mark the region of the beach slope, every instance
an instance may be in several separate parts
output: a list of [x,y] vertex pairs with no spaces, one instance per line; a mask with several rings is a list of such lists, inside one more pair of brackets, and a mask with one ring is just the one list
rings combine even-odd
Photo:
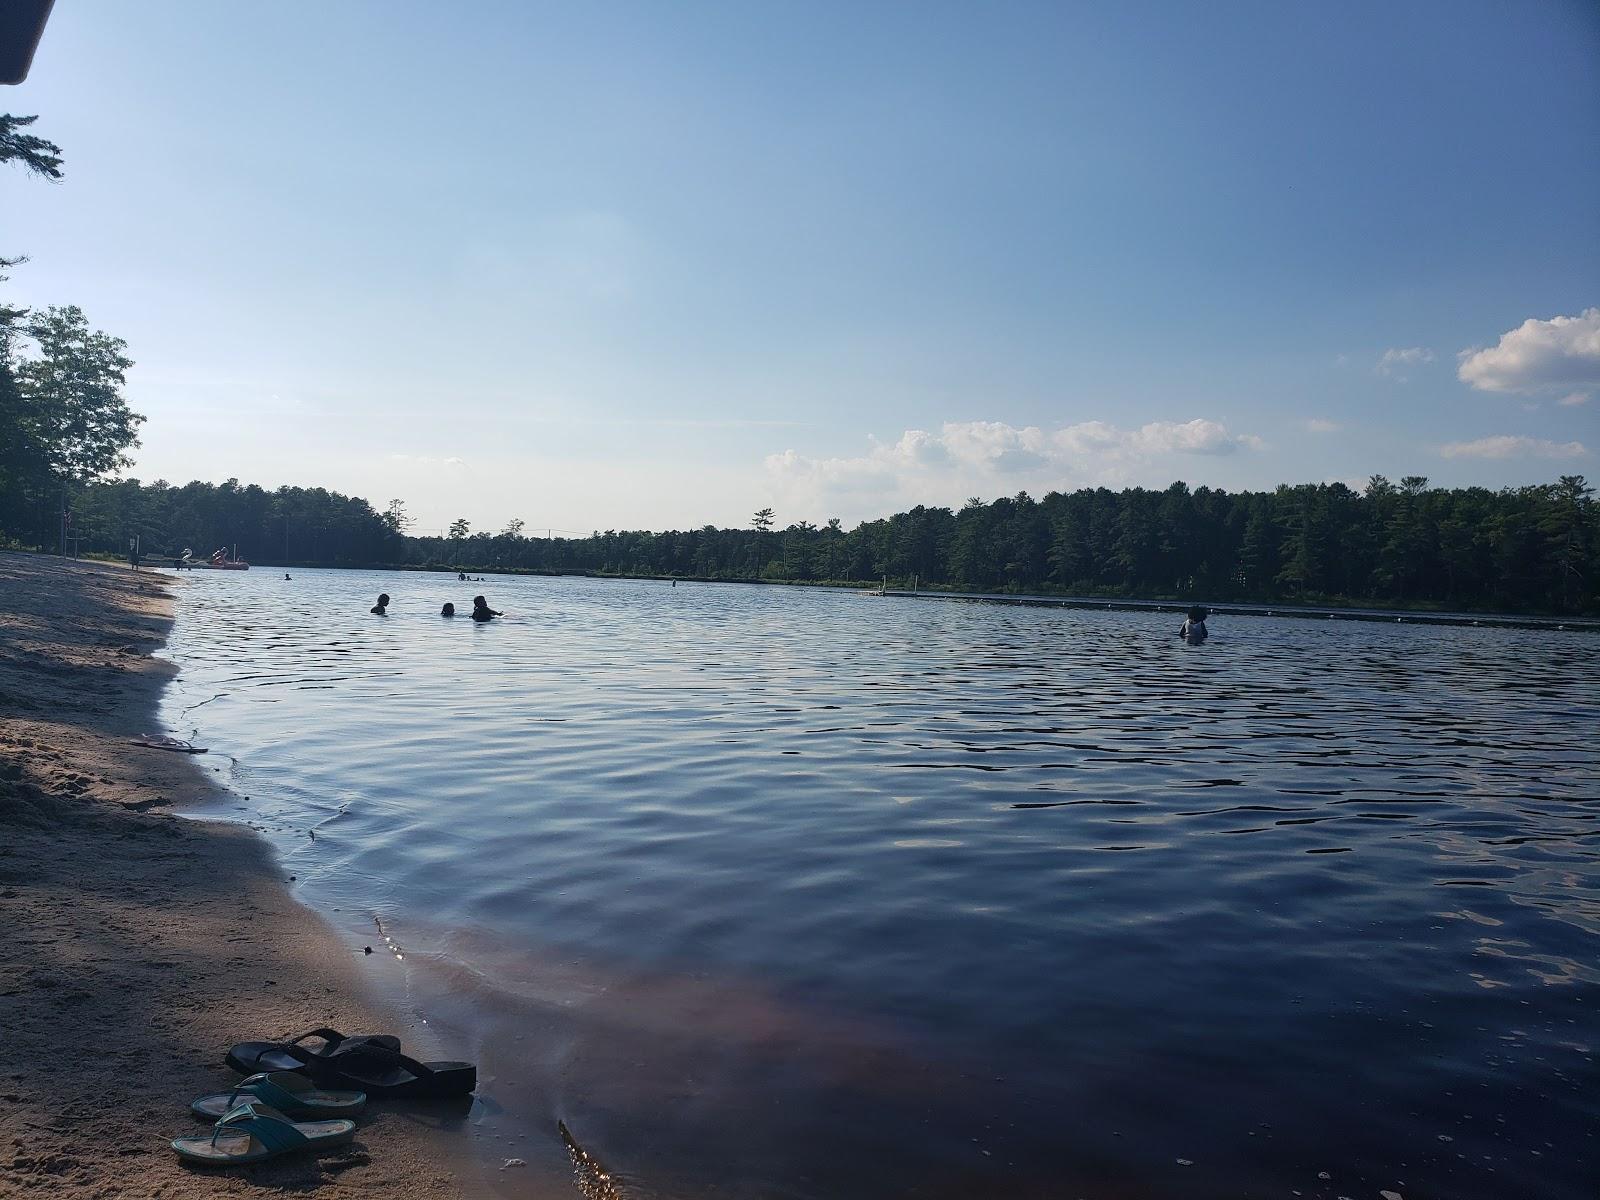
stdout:
[[355,956],[319,918],[292,899],[265,843],[244,827],[184,820],[170,810],[208,794],[204,760],[132,745],[137,735],[159,735],[156,704],[173,667],[154,657],[172,623],[172,579],[153,573],[31,555],[0,554],[0,1193],[6,1196],[199,1198],[283,1191],[323,1196],[444,1197],[462,1195],[464,1106],[447,1111],[381,1106],[362,1122],[354,1143],[319,1156],[302,1155],[255,1167],[211,1171],[182,1167],[166,1143],[206,1129],[185,1110],[193,1095],[228,1088],[238,1077],[222,1064],[225,1047],[247,1037],[283,1035],[330,1024],[347,1032],[392,1031],[414,1045],[417,1034],[365,997]]

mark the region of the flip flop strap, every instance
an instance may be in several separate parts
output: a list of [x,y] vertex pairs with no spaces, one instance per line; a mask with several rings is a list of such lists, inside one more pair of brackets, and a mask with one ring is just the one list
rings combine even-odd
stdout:
[[307,1051],[320,1057],[330,1057],[335,1054],[344,1054],[358,1051],[369,1045],[383,1045],[374,1035],[345,1035],[338,1031],[324,1026],[306,1032],[280,1043],[285,1046],[293,1046],[313,1037],[321,1038],[326,1045],[322,1051]]
[[257,1053],[252,1061],[252,1066],[263,1066],[262,1060],[267,1056],[274,1054],[285,1054],[306,1066],[315,1066],[326,1061],[327,1056],[317,1055],[293,1042],[267,1044]]
[[214,1147],[220,1134],[227,1132],[245,1132],[259,1141],[271,1152],[277,1153],[302,1145],[309,1140],[290,1123],[259,1112],[253,1104],[247,1102],[233,1109],[214,1126],[211,1142]]
[[243,1103],[248,1103],[248,1099],[252,1097],[280,1110],[305,1107],[304,1101],[294,1093],[273,1082],[266,1074],[248,1077],[235,1086],[228,1099],[227,1106],[231,1111],[236,1105],[236,1098],[244,1097]]
[[329,1052],[346,1040],[346,1036],[339,1032],[330,1028],[323,1027],[309,1030],[291,1039],[287,1039],[286,1043],[291,1045],[300,1043],[309,1038],[317,1037],[325,1041]]
[[364,1038],[351,1039],[347,1038],[339,1047],[320,1054],[307,1049],[294,1041],[275,1043],[266,1046],[257,1053],[251,1063],[254,1067],[271,1066],[262,1060],[272,1054],[285,1054],[315,1072],[328,1068],[330,1064],[342,1058],[353,1062],[364,1061],[368,1055],[391,1055],[399,1052]]
[[419,1079],[436,1073],[425,1064],[397,1051],[384,1047],[370,1044],[363,1048],[363,1058],[370,1058],[372,1065],[393,1066],[403,1067]]

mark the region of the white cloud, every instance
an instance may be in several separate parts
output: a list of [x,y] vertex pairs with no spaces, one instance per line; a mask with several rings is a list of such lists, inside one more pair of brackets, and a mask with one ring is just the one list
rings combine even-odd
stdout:
[[1440,454],[1446,458],[1476,458],[1497,460],[1534,457],[1556,459],[1585,458],[1589,452],[1583,444],[1575,441],[1561,443],[1524,436],[1498,435],[1467,442],[1447,443],[1440,448]]
[[875,441],[864,455],[815,458],[789,449],[764,460],[774,500],[789,511],[816,516],[866,517],[918,504],[955,505],[971,495],[990,497],[1026,490],[1036,492],[1093,484],[1127,485],[1141,469],[1177,455],[1225,455],[1266,446],[1258,436],[1232,434],[1219,422],[1199,418],[1185,422],[1156,421],[1131,430],[1094,420],[1051,430],[987,421],[945,423],[937,433],[910,429],[893,443]]
[[1240,448],[1263,449],[1264,443],[1253,435],[1231,436],[1222,424],[1204,419],[1196,419],[1185,423],[1157,422],[1146,424],[1128,439],[1129,447],[1137,454],[1157,454],[1177,452],[1214,455],[1232,453]]
[[1542,390],[1600,386],[1600,307],[1591,307],[1576,317],[1558,316],[1549,320],[1528,319],[1520,326],[1502,335],[1496,347],[1466,349],[1459,354],[1458,378],[1476,389],[1499,392],[1533,392]]
[[1559,399],[1558,403],[1563,406],[1574,407],[1586,404],[1591,398],[1589,393],[1582,391],[1575,391]]
[[1403,348],[1391,348],[1386,350],[1380,358],[1375,368],[1378,374],[1404,382],[1408,379],[1410,370],[1418,366],[1433,362],[1436,356],[1430,349],[1418,346]]
[[1336,432],[1342,428],[1338,423],[1322,418],[1310,418],[1303,422],[1307,431],[1316,434],[1326,434]]

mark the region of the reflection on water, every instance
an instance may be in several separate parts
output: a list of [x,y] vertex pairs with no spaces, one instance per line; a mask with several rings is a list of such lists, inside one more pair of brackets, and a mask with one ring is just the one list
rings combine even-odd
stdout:
[[[529,579],[464,587],[448,577],[297,571],[294,576],[194,576],[170,648],[184,671],[168,698],[169,724],[231,759],[230,781],[318,906],[383,922],[413,1004],[485,1064],[477,1130],[485,1154],[530,1164],[494,1177],[510,1196],[574,1173],[589,1196],[972,1197],[1451,1196],[1589,1197],[1600,1168],[1596,1003],[1600,1003],[1599,640],[1592,635],[1242,618],[1218,622],[1206,647],[1183,647],[1170,615],[906,602],[800,589]],[[436,614],[472,589],[510,616],[486,627]],[[378,590],[396,597],[387,619],[366,614]]]

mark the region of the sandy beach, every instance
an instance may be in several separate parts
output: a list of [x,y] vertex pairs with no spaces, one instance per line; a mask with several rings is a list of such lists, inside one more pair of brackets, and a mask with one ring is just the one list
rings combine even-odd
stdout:
[[188,1198],[291,1192],[324,1196],[451,1197],[472,1191],[463,1143],[466,1105],[442,1112],[396,1104],[374,1106],[351,1145],[248,1168],[207,1171],[180,1166],[167,1141],[205,1129],[185,1108],[196,1094],[228,1088],[238,1077],[222,1063],[230,1043],[330,1025],[348,1032],[393,1032],[409,1046],[430,1050],[426,1037],[366,997],[356,961],[361,953],[293,899],[264,842],[244,827],[181,819],[173,811],[208,794],[203,759],[133,746],[129,738],[157,734],[157,697],[174,668],[154,657],[172,623],[174,581],[152,572],[30,555],[0,554],[0,1193],[7,1196]]

